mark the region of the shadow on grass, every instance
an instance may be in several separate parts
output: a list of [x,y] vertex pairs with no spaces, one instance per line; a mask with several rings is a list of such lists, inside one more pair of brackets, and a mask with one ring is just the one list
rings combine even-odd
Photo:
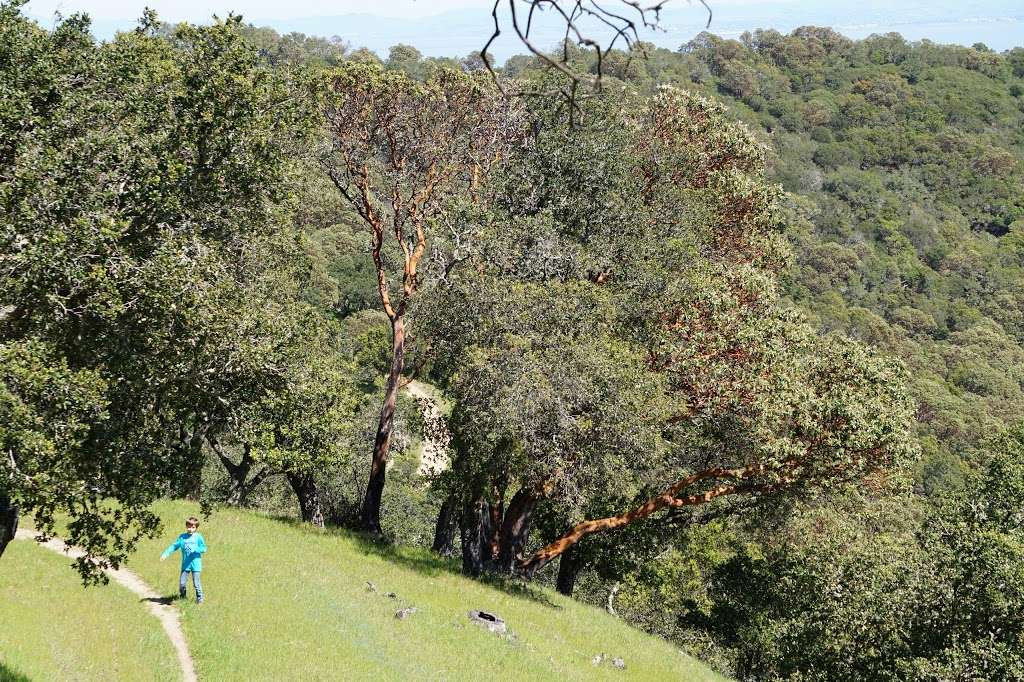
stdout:
[[0,682],[31,682],[31,678],[4,663],[0,660]]
[[[353,542],[364,555],[376,557],[412,570],[424,576],[435,577],[442,574],[462,576],[459,562],[455,559],[440,557],[426,549],[397,545],[384,538],[370,534],[339,527],[328,527],[322,533],[344,538]],[[557,609],[563,608],[552,602],[544,592],[519,578],[488,572],[477,578],[478,582],[516,597],[528,599],[549,607]],[[270,519],[297,529],[313,532],[312,528],[293,517],[269,516]]]

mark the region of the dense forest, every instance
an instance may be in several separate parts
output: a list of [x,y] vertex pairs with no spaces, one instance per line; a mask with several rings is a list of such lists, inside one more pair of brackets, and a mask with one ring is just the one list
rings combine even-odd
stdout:
[[[703,33],[674,52],[643,44],[602,57],[601,87],[569,100],[554,95],[560,74],[535,55],[512,57],[492,77],[479,54],[440,60],[398,44],[385,59],[342,42],[248,26],[235,16],[208,26],[166,26],[148,12],[137,30],[97,43],[85,17],[69,17],[47,31],[5,2],[0,19],[0,555],[21,513],[46,532],[68,518],[67,537],[96,556],[122,563],[158,523],[147,506],[165,495],[295,514],[308,524],[346,526],[381,541],[428,546],[488,580],[533,580],[594,604],[679,645],[735,679],[1024,679],[1024,150],[1024,48],[1007,51],[908,42],[893,33],[854,42],[827,28],[756,32],[731,41]],[[598,72],[592,52],[566,45],[567,60],[579,73]],[[433,470],[420,464],[427,447],[445,451]],[[103,577],[83,559],[84,580]]]

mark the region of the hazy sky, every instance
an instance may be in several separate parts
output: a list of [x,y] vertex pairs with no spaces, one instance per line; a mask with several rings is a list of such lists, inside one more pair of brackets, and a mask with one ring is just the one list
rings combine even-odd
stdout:
[[[412,44],[428,56],[460,56],[481,48],[492,27],[489,14],[492,0],[211,0],[30,0],[26,12],[45,25],[51,24],[55,11],[65,15],[83,11],[92,17],[94,34],[101,39],[111,38],[117,30],[131,29],[147,4],[165,21],[208,22],[213,14],[241,13],[248,22],[270,26],[282,33],[293,31],[328,37],[337,35],[355,47],[366,46],[385,57],[390,46],[400,43]],[[875,33],[895,31],[910,39],[969,45],[980,41],[999,51],[1024,44],[1024,0],[706,0],[715,10],[711,31],[726,37],[736,37],[746,30],[773,28],[786,32],[803,25],[830,26],[849,37],[860,38]],[[641,38],[674,50],[705,28],[706,14],[697,0],[670,0],[666,4],[659,32],[641,31]],[[564,33],[564,26],[550,16],[537,22],[535,43],[553,47]],[[524,49],[507,31],[490,48],[500,61]],[[602,42],[601,26],[584,30]],[[507,29],[507,5],[502,16]],[[647,5],[656,0],[640,0]]]
[[[333,0],[327,2],[312,0],[196,0],[31,0],[27,6],[28,12],[36,16],[49,16],[58,11],[65,15],[83,11],[98,19],[131,19],[139,16],[146,5],[156,9],[159,15],[169,20],[202,20],[215,13],[221,15],[234,11],[252,19],[291,19],[305,17],[364,13],[389,17],[414,18],[434,15],[453,10],[477,8],[487,10],[493,5],[492,0]],[[714,0],[715,4],[721,6],[753,5],[775,0]],[[672,0],[671,4],[685,6],[689,0]],[[840,4],[851,4],[846,0],[840,0]]]

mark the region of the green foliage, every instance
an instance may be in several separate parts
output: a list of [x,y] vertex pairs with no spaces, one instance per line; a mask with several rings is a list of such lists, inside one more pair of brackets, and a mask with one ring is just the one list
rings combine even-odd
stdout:
[[300,65],[333,66],[350,57],[349,45],[336,36],[328,38],[293,32],[281,35],[269,27],[258,27],[249,25],[240,27],[240,31],[247,41],[257,48],[261,57],[274,65]]
[[[1020,616],[1024,600],[1024,534],[1019,499],[1024,490],[1024,431],[1020,426],[988,442],[984,451],[987,467],[964,488],[924,503],[906,499],[810,508],[756,547],[744,548],[726,560],[715,561],[705,593],[711,606],[694,601],[675,610],[689,622],[710,633],[719,645],[731,650],[737,676],[762,678],[843,679],[1017,679],[1024,671],[1024,621]],[[777,586],[767,591],[749,589],[753,583]]]
[[786,293],[819,324],[877,344],[902,358],[910,368],[921,436],[936,435],[941,459],[963,457],[990,431],[992,421],[1007,425],[1024,407],[1017,349],[1022,341],[1017,286],[1023,273],[1013,251],[1012,226],[1024,209],[1017,189],[1024,180],[1021,130],[1024,112],[1009,87],[1022,83],[1015,69],[1017,51],[1000,54],[971,48],[907,42],[894,34],[853,42],[827,29],[804,27],[787,36],[771,31],[759,31],[734,41],[701,35],[675,56],[664,52],[656,57],[664,72],[685,72],[702,63],[711,75],[689,87],[716,90],[739,117],[754,122],[773,143],[772,176],[801,196],[799,212],[809,221],[807,229],[789,231],[798,266],[788,279]]
[[[535,138],[509,162],[477,213],[473,256],[451,272],[415,318],[426,330],[437,373],[454,405],[452,420],[457,456],[448,484],[466,500],[486,498],[492,509],[502,508],[506,489],[545,501],[546,533],[600,513],[621,512],[652,497],[663,507],[698,503],[733,493],[801,493],[903,472],[917,453],[907,439],[911,408],[899,367],[836,335],[819,337],[779,300],[778,276],[790,259],[782,233],[781,192],[763,177],[764,149],[746,127],[729,122],[723,106],[680,90],[667,89],[623,112],[621,91],[587,102],[568,126],[555,107],[538,109]],[[691,475],[691,483],[663,492]]]
[[[281,383],[276,361],[296,319],[288,300],[301,280],[298,241],[279,230],[288,196],[290,165],[283,152],[308,126],[308,114],[289,93],[287,73],[270,71],[240,34],[237,17],[202,28],[183,24],[161,37],[151,14],[138,29],[99,45],[91,39],[85,17],[71,17],[47,32],[23,17],[18,3],[0,6],[0,78],[5,84],[0,103],[0,183],[0,341],[5,349],[5,388],[18,414],[45,415],[70,428],[59,434],[32,423],[42,445],[26,447],[26,437],[3,465],[2,485],[40,464],[55,464],[30,492],[15,481],[13,500],[47,529],[56,510],[72,514],[69,539],[91,551],[120,561],[141,533],[153,531],[156,520],[144,510],[147,503],[172,487],[190,489],[199,470],[202,437],[224,417],[224,406],[257,398]],[[90,563],[81,562],[82,572],[95,575]],[[37,459],[49,448],[53,453],[48,462]]]
[[[107,419],[106,404],[106,383],[97,371],[85,369],[74,371],[49,347],[37,341],[0,343],[0,444],[6,460],[0,472],[0,487],[14,502],[33,512],[40,530],[52,532],[56,513],[72,507],[102,511],[105,491],[91,484],[102,470],[88,446],[89,430],[102,427]],[[108,523],[110,532],[124,534],[132,530],[132,518],[114,513]],[[131,550],[130,544],[112,557],[116,561],[123,559]]]
[[[853,42],[828,29],[803,27],[788,35],[762,30],[733,41],[703,34],[675,53],[652,49],[643,75],[629,76],[632,85],[653,96],[660,85],[675,84],[725,102],[731,116],[747,122],[749,138],[769,143],[766,176],[795,193],[776,203],[796,263],[786,272],[784,259],[768,258],[784,297],[799,306],[820,330],[852,337],[903,360],[915,406],[903,394],[890,396],[859,417],[865,425],[888,419],[893,433],[914,424],[924,457],[914,468],[917,490],[935,498],[935,505],[903,496],[887,502],[893,481],[873,480],[868,501],[831,506],[820,499],[784,524],[786,505],[738,509],[754,526],[716,521],[717,513],[670,514],[662,531],[615,546],[628,559],[603,560],[611,551],[593,536],[578,545],[589,566],[579,579],[585,598],[604,601],[615,583],[624,616],[701,652],[737,676],[762,678],[937,679],[1020,677],[1019,628],[1008,610],[1019,601],[1016,535],[961,517],[969,507],[984,517],[999,485],[975,479],[993,455],[977,445],[1018,418],[1024,406],[1018,285],[1022,275],[1018,246],[1024,147],[1019,49],[999,55],[984,49],[907,42],[894,33]],[[770,402],[751,401],[748,425],[761,408],[766,418],[754,441],[768,443],[782,435],[773,426],[810,417],[800,408],[818,403],[802,380],[751,393],[778,396]],[[842,369],[876,378],[875,400],[886,394],[894,369],[865,356]],[[843,343],[809,339],[779,326],[763,332],[789,350],[804,343],[836,353]],[[667,215],[710,213],[723,183]],[[713,387],[732,386],[732,375],[702,357],[688,376],[712,371]],[[871,399],[841,392],[833,408],[871,405]],[[711,145],[730,128],[713,119],[700,137]],[[680,279],[695,290],[724,275],[716,271]],[[648,244],[630,244],[646,263],[657,262]],[[699,153],[667,167],[699,170]],[[672,530],[689,522],[710,523],[713,530]],[[665,547],[656,564],[647,544],[654,538]],[[680,325],[693,330],[701,316],[681,316]],[[771,288],[770,279],[750,279],[750,289]],[[718,437],[735,427],[732,420],[716,423]],[[1017,461],[1016,447],[1002,442],[1008,462]],[[687,432],[680,440],[702,444],[700,432]],[[902,449],[896,459],[909,465],[913,449]],[[554,516],[555,534],[573,519]],[[517,75],[528,73],[529,64],[516,62]],[[594,496],[592,508],[613,512]],[[790,372],[772,366],[765,378]],[[768,362],[786,366],[785,352]],[[838,370],[844,363],[824,360],[824,366]],[[695,127],[705,119],[699,115],[686,119]],[[698,241],[704,254],[714,241]],[[783,448],[800,439],[782,437]],[[693,261],[691,252],[671,259]],[[984,555],[974,563],[972,546]]]
[[[248,493],[279,474],[311,481],[330,521],[352,523],[370,467],[357,453],[375,444],[375,409],[395,401],[403,369],[391,337],[409,309],[409,366],[441,385],[452,405],[453,465],[438,481],[417,474],[425,426],[413,401],[402,398],[374,464],[391,478],[383,518],[399,541],[426,544],[441,496],[483,510],[481,529],[528,497],[522,516],[548,542],[584,519],[659,516],[659,522],[586,538],[572,549],[586,599],[616,597],[625,618],[691,647],[737,677],[767,679],[1013,679],[1023,676],[1024,551],[1019,500],[1024,494],[1024,427],[1001,433],[1024,412],[1024,197],[1024,72],[1020,53],[907,42],[894,33],[853,42],[826,28],[760,31],[730,41],[703,33],[676,53],[642,45],[648,59],[613,50],[604,57],[605,88],[567,116],[562,99],[503,99],[473,54],[463,61],[426,59],[412,46],[395,45],[385,63],[339,42],[242,26],[237,19],[164,29],[148,11],[138,30],[97,45],[81,16],[41,30],[12,3],[0,5],[0,355],[0,488],[47,530],[65,513],[71,540],[118,563],[158,523],[146,504],[167,491],[284,509],[281,481]],[[351,564],[391,571],[372,556],[388,550],[304,532],[310,547],[362,557]],[[513,58],[504,67],[527,91],[544,92],[549,78],[535,58]],[[196,633],[218,651],[229,637],[193,619]],[[401,562],[437,573],[445,568],[427,557],[396,553]],[[569,48],[573,68],[596,69],[587,51]],[[481,537],[492,550],[507,539],[493,527]],[[540,674],[576,670],[526,659]],[[327,581],[302,610],[343,586]],[[307,619],[280,609],[290,627],[307,629]],[[908,496],[908,473],[926,497]],[[209,478],[218,461],[229,477]]]
[[240,410],[228,420],[231,437],[248,450],[255,461],[274,471],[321,475],[346,465],[352,454],[347,446],[351,441],[350,432],[353,427],[353,417],[361,397],[352,381],[353,365],[341,359],[334,348],[337,342],[332,336],[314,328],[321,334],[297,345],[303,354],[284,373],[286,384],[257,401],[240,405]]

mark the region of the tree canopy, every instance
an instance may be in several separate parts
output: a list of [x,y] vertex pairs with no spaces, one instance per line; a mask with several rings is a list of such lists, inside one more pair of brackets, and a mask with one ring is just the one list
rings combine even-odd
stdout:
[[[0,6],[4,92],[0,118],[0,199],[3,215],[0,273],[0,344],[4,348],[5,410],[13,413],[0,489],[45,532],[52,532],[58,514],[70,515],[69,540],[116,563],[128,555],[139,534],[153,531],[156,520],[145,508],[159,494],[194,487],[203,435],[224,415],[223,405],[243,394],[254,400],[282,383],[278,361],[297,312],[273,278],[290,267],[296,244],[276,233],[288,198],[289,163],[282,150],[301,135],[309,117],[290,95],[285,74],[270,70],[239,34],[237,17],[207,27],[179,26],[166,38],[157,35],[155,18],[148,14],[138,29],[99,45],[91,39],[87,19],[75,15],[47,32],[21,16],[17,4]],[[85,560],[82,571],[95,575]]]
[[[745,679],[1017,679],[1022,669],[1021,481],[1024,368],[1020,306],[1024,79],[1021,54],[875,36],[856,42],[826,28],[752,32],[731,40],[704,33],[674,52],[631,41],[630,51],[564,43],[557,54],[519,55],[489,75],[487,54],[428,59],[412,45],[396,45],[384,59],[343,42],[246,26],[236,16],[204,26],[164,26],[148,11],[136,30],[96,43],[83,16],[70,17],[45,30],[24,17],[17,1],[0,8],[0,554],[24,513],[44,535],[66,525],[68,539],[91,553],[77,565],[87,581],[100,578],[90,556],[122,563],[140,537],[158,530],[147,505],[160,496],[183,496],[371,532],[370,541],[430,545],[446,556],[461,550],[464,572],[513,574],[595,603],[702,656],[726,674]],[[565,86],[569,81],[600,80],[596,91]]]

